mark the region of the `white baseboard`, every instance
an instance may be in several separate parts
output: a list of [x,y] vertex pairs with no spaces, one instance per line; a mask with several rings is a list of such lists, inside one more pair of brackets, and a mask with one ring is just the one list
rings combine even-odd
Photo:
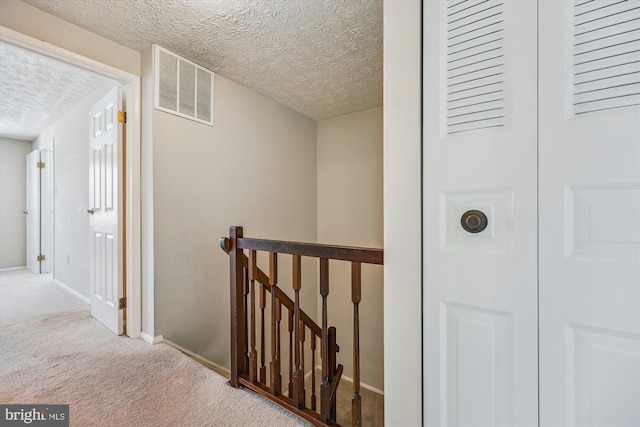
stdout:
[[180,351],[186,354],[197,361],[206,366],[214,370],[222,371],[228,373],[230,376],[230,370],[195,353],[171,341],[163,338],[160,342],[168,345],[175,348]]
[[14,267],[2,268],[1,267],[0,272],[4,272],[17,270],[26,269],[26,266],[17,266],[19,267]]
[[74,296],[78,298],[84,302],[88,305],[90,305],[90,299],[82,294],[56,279],[53,279],[53,282]]
[[[141,332],[139,338],[150,344],[154,344],[155,342],[155,340],[153,336],[144,332]],[[161,337],[160,335],[159,337]],[[158,338],[157,336],[156,338]]]
[[[365,383],[364,384],[361,380],[360,385],[360,387],[368,390],[380,395],[384,396],[384,391]],[[341,378],[353,384],[353,378],[350,377],[343,374]],[[321,365],[316,365],[316,369],[321,371],[322,369]]]

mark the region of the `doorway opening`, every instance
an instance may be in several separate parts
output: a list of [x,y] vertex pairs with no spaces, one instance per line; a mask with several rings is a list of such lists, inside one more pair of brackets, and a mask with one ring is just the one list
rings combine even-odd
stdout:
[[[124,259],[122,265],[122,281],[127,284],[125,297],[127,302],[126,329],[129,337],[138,337],[141,333],[141,318],[143,303],[141,295],[141,245],[140,172],[141,168],[140,151],[140,77],[85,57],[4,27],[0,27],[0,42],[70,65],[87,73],[92,73],[115,82],[123,88],[123,97],[127,115],[127,125],[124,131],[127,144],[122,154],[124,166],[121,175],[127,185],[122,187],[120,196],[123,200],[125,208],[121,219],[123,228],[127,231],[122,244]],[[73,262],[63,253],[53,257],[58,262]],[[57,158],[60,139],[56,139],[56,156]],[[62,171],[66,165],[58,164],[58,171]],[[60,183],[54,182],[54,194],[57,186]],[[62,219],[56,216],[56,225]],[[85,121],[89,121],[88,109]],[[86,144],[82,149],[90,150]]]

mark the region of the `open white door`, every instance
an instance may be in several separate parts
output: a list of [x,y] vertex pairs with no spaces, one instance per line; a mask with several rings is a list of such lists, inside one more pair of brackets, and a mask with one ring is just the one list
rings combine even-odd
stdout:
[[424,1],[424,102],[424,271],[424,404],[425,424],[429,426],[534,426],[538,423],[537,327],[536,72],[536,1]]
[[40,150],[41,167],[40,172],[40,252],[43,258],[40,264],[40,269],[41,273],[49,273],[53,272],[54,258],[54,182],[54,176],[53,169],[54,165],[53,156],[53,147],[48,147]]
[[540,28],[540,140],[540,421],[542,426],[640,426],[640,43],[640,1],[581,0],[577,1],[540,1]]
[[90,295],[92,315],[116,334],[123,334],[124,309],[119,302],[124,301],[123,247],[123,181],[121,170],[123,148],[123,123],[119,123],[119,111],[122,111],[122,96],[119,88],[114,88],[90,110],[90,159],[89,163],[90,191],[89,211],[90,219]]
[[40,159],[40,152],[36,150],[27,155],[26,160],[26,210],[24,211],[26,215],[26,255],[27,269],[33,273],[40,274],[40,176],[40,171],[39,167]]

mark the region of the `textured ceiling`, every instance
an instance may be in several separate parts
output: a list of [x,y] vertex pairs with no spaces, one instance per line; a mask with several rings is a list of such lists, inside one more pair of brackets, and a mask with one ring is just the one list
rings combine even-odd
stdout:
[[135,50],[141,50],[155,43],[258,92],[262,93],[301,113],[318,120],[382,105],[382,0],[84,0],[23,0],[35,7]]
[[110,81],[103,77],[58,61],[8,44],[0,43],[0,137],[25,140],[33,140],[57,120],[63,114],[85,98],[97,87]]

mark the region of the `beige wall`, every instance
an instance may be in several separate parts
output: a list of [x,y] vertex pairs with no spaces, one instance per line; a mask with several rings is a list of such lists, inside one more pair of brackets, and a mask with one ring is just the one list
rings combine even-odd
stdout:
[[422,237],[421,218],[421,2],[417,0],[384,0],[384,7],[384,170],[384,239],[385,261],[384,275],[385,287],[384,297],[385,387],[385,426],[416,426],[422,424],[422,360],[421,241]]
[[[383,200],[382,151],[383,147],[382,108],[368,110],[318,122],[318,239],[319,243],[383,248]],[[362,300],[360,307],[360,321],[361,381],[379,390],[384,389],[383,378],[383,267],[363,265]],[[351,301],[350,266],[347,262],[332,261],[330,267],[329,323],[336,326],[341,350],[337,360],[345,366],[344,374],[353,378],[352,364],[353,340],[353,305]]]
[[26,207],[26,155],[32,151],[32,142],[0,138],[0,269],[4,268],[21,267],[26,265],[26,220],[23,211]]
[[[214,127],[212,127],[159,111],[153,110],[153,148],[155,319],[155,334],[160,335],[222,366],[229,367],[229,257],[218,246],[219,237],[228,235],[228,226],[243,225],[246,236],[312,242],[316,240],[316,122],[223,77],[215,75]],[[309,314],[315,316],[316,269],[312,267],[306,269],[301,302],[311,309]],[[280,268],[283,279],[290,270],[285,259]]]
[[140,75],[140,53],[85,30],[44,12],[34,7],[16,0],[0,0],[0,25],[60,47],[67,50],[95,60],[135,75]]
[[114,86],[115,81],[95,89],[91,95],[68,111],[34,141],[34,148],[44,148],[52,145],[55,138],[54,153],[54,210],[55,214],[54,231],[54,278],[89,299],[89,244],[90,240],[89,217],[85,210],[89,208],[89,153],[88,138],[90,134],[88,113],[93,105]]

